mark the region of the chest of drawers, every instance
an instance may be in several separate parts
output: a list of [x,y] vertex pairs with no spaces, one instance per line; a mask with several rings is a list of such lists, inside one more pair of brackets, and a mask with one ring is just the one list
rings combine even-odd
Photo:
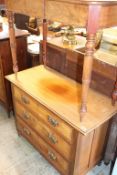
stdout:
[[[102,157],[103,150],[105,143],[109,120],[116,111],[116,107],[111,107],[107,97],[103,97],[102,96],[97,97],[95,93],[91,91],[90,95],[95,95],[96,101],[107,105],[102,110],[99,103],[98,107],[100,108],[100,114],[96,113],[96,115],[93,110],[88,114],[90,118],[88,121],[87,117],[84,122],[81,123],[79,120],[78,105],[77,101],[73,101],[73,94],[81,91],[75,91],[76,85],[73,81],[68,79],[64,81],[64,77],[60,74],[56,75],[56,73],[44,68],[43,66],[37,66],[37,67],[23,71],[18,73],[18,81],[14,78],[14,74],[7,77],[12,83],[12,91],[16,120],[17,132],[27,139],[30,143],[36,147],[43,156],[63,175],[85,175],[87,171],[95,165]],[[59,90],[59,94],[63,92],[62,96],[53,93],[54,89],[47,86],[52,92],[47,89],[45,82],[48,78],[50,83],[52,79],[56,79],[56,83],[54,82],[54,87],[58,85],[58,80],[59,82]],[[64,89],[62,89],[62,86],[71,88],[68,96],[68,89],[65,98]],[[92,108],[96,108],[96,103],[92,103]],[[28,79],[32,75],[29,82],[23,81]],[[103,122],[99,119],[102,114]],[[77,88],[81,88],[79,84]],[[103,117],[108,116],[108,119]],[[95,118],[97,114],[98,118]],[[108,112],[109,106],[110,108]],[[54,96],[53,98],[52,93]],[[90,104],[90,97],[89,102]]]

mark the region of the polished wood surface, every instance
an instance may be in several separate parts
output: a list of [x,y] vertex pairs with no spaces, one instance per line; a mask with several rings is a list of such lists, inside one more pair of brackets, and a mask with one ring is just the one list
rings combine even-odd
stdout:
[[[16,87],[13,87],[13,92],[15,99],[19,101],[21,105],[22,103],[23,105],[27,110],[31,111],[31,112],[36,114],[37,118],[43,122],[53,130],[55,130],[61,135],[62,133],[62,137],[69,143],[72,144],[72,139],[73,131],[72,127],[71,127],[64,122],[53,113],[49,110],[47,110],[44,106],[40,104],[32,98],[27,94],[23,92],[23,91]],[[63,130],[65,131],[63,134]],[[30,107],[34,106],[33,107],[33,108]],[[26,102],[27,100],[27,104]],[[15,101],[14,103],[16,103]]]
[[[31,114],[31,112],[24,108],[21,104],[17,102],[17,101],[16,99],[15,104],[16,114],[24,120],[24,122],[26,122],[29,126],[31,128],[35,130],[37,134],[38,134],[49,144],[56,150],[68,161],[70,161],[71,156],[72,152],[72,145],[70,145],[60,136],[53,130],[46,126],[48,125],[38,120],[39,119],[35,117],[35,116]],[[62,136],[62,133],[61,134]]]
[[[86,134],[103,123],[114,115],[117,111],[117,106],[112,106],[109,98],[94,91],[90,89],[88,101],[88,111],[84,120],[81,124],[80,119],[79,113],[81,100],[81,85],[66,77],[60,74],[42,66],[37,66],[37,67],[23,71],[18,73],[18,80],[15,79],[14,75],[7,76],[7,80],[8,78],[12,83],[21,88],[35,99],[40,102],[58,115],[68,123],[79,131],[83,133],[84,134]],[[101,111],[98,115],[97,111]],[[30,82],[27,82],[28,79],[30,79]],[[54,81],[56,78],[56,82]]]
[[[16,122],[17,129],[19,134],[23,136],[44,155],[47,160],[55,166],[62,175],[85,175],[87,171],[91,169],[102,157],[103,150],[105,145],[106,135],[109,121],[107,121],[96,127],[96,128],[86,135],[83,135],[78,131],[70,124],[65,122],[64,118],[63,120],[58,113],[58,117],[55,111],[51,112],[48,107],[42,105],[42,101],[36,99],[25,92],[21,86],[20,89],[18,83],[16,87],[13,83],[12,86],[12,90]],[[37,105],[38,109],[34,107]],[[83,158],[85,153],[85,159]],[[60,164],[62,160],[62,165]]]
[[69,173],[69,165],[67,161],[65,161],[61,155],[50,147],[46,142],[33,131],[29,126],[24,123],[21,119],[17,118],[17,127],[20,134],[22,135],[34,145],[44,156],[50,163],[54,165],[54,167],[58,169],[61,173],[61,174],[66,175],[70,174]]

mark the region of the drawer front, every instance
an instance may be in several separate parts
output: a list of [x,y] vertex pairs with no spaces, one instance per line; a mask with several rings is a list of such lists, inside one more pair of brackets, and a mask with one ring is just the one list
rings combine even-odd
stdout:
[[47,125],[57,132],[70,144],[74,143],[73,142],[73,128],[67,124],[62,120],[58,117],[52,112],[40,104],[40,111],[39,115],[40,119],[44,121],[46,125]]
[[36,114],[36,116],[40,119],[38,120],[42,120],[47,125],[60,134],[61,134],[62,138],[63,136],[64,138],[68,143],[72,144],[73,142],[73,128],[71,127],[62,120],[56,116],[53,112],[49,111],[46,107],[43,106],[38,102],[34,100],[28,95],[24,92],[18,88],[14,86],[13,87],[13,94],[16,99],[25,107],[31,111]]
[[37,117],[33,115],[19,103],[16,100],[15,103],[15,108],[16,114],[22,118],[29,126],[33,129],[47,142],[62,155],[65,159],[69,161],[71,160],[72,150],[72,145],[68,144],[64,139],[57,134],[50,128],[44,124],[42,123],[44,122],[39,121]]
[[23,91],[16,87],[17,86],[12,85],[12,91],[13,97],[14,99],[15,97],[14,102],[16,98],[24,107],[25,107],[29,109],[37,112],[38,114],[39,110],[39,107],[38,102],[37,102]]
[[30,143],[36,147],[45,157],[50,162],[63,174],[65,175],[69,175],[69,163],[62,158],[64,157],[62,157],[52,148],[40,137],[29,127],[24,123],[21,119],[17,118],[17,128],[20,133],[26,138],[28,139]]

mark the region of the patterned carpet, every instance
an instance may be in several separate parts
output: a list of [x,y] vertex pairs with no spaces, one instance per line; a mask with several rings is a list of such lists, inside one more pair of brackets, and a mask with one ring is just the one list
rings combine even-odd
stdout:
[[[0,107],[0,175],[60,175],[41,155],[24,139],[23,138],[18,136],[17,133],[14,120],[14,117],[8,118],[6,113],[3,107],[1,105]],[[109,167],[108,167],[103,164],[102,165],[101,167],[97,166],[91,171],[86,175],[109,175]]]

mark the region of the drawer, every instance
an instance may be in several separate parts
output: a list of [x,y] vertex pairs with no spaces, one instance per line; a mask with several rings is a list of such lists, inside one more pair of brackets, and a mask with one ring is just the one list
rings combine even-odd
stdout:
[[46,125],[47,125],[60,134],[68,143],[73,144],[73,133],[74,131],[72,127],[70,126],[65,122],[58,117],[52,112],[45,107],[40,104],[40,109],[39,107],[40,111],[39,109],[40,113],[39,114],[40,119],[44,121]]
[[60,153],[58,153],[50,146],[40,137],[29,127],[24,123],[21,119],[17,118],[17,128],[20,134],[22,135],[33,145],[41,152],[39,153],[42,153],[48,161],[52,163],[55,167],[56,168],[61,172],[61,174],[65,175],[69,175],[69,163],[67,161],[63,159],[63,157],[58,154]]
[[13,94],[16,99],[25,107],[34,113],[39,119],[40,120],[41,120],[47,125],[60,134],[61,134],[61,135],[68,143],[72,144],[73,142],[73,128],[70,126],[65,122],[58,117],[52,112],[38,102],[21,90],[15,86],[13,86]]
[[56,150],[67,160],[70,161],[71,159],[72,151],[72,147],[73,145],[68,144],[60,135],[55,133],[55,131],[50,128],[43,123],[44,122],[39,121],[37,117],[32,114],[19,103],[16,100],[15,102],[15,109],[16,115],[20,116],[31,128],[37,132],[37,134],[38,134],[47,142]]
[[12,85],[12,90],[13,98],[17,99],[23,106],[28,108],[29,109],[37,112],[37,114],[39,110],[39,106],[37,101],[36,101],[31,97],[23,91],[16,87],[17,86]]

